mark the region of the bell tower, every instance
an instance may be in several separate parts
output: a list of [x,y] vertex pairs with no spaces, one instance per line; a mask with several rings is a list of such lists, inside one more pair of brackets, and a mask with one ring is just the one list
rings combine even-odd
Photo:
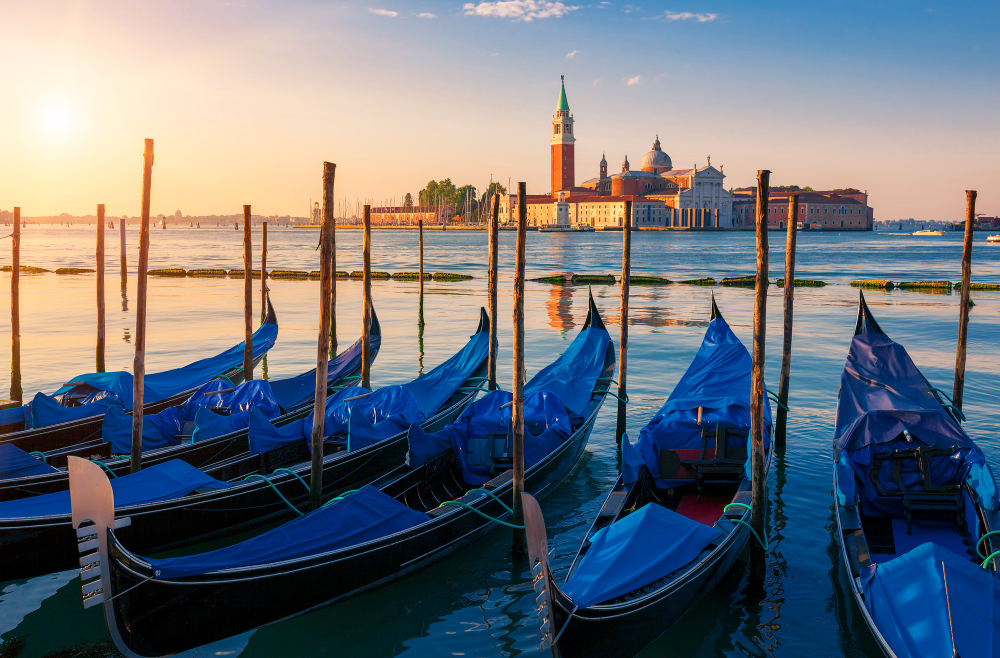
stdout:
[[575,139],[573,129],[574,120],[570,112],[566,95],[564,81],[564,76],[561,76],[561,90],[556,112],[552,117],[551,148],[551,193],[554,197],[559,191],[569,190],[575,186],[575,168],[574,149]]

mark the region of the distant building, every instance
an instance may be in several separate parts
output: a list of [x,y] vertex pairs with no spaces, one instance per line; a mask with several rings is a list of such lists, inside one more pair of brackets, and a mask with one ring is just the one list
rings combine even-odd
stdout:
[[316,225],[322,224],[322,211],[319,202],[315,202],[311,210],[311,219],[310,223]]
[[174,216],[175,220],[179,222],[182,220],[183,216],[181,210],[176,210],[174,214]]
[[[784,230],[789,222],[788,212],[789,194],[796,193],[799,199],[799,215],[796,221],[807,229],[857,231],[873,230],[873,209],[867,205],[867,194],[853,188],[828,191],[801,191],[793,188],[773,187],[768,192],[768,229]],[[735,229],[752,230],[756,225],[756,187],[734,189],[733,214]]]
[[426,206],[371,207],[371,220],[373,225],[417,225],[421,218],[425,224],[444,224],[455,215],[455,207],[448,205],[430,205]]

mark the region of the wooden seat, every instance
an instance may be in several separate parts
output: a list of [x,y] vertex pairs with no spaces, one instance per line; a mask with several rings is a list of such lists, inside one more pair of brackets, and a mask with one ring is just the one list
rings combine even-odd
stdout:
[[[934,484],[931,477],[930,464],[932,458],[950,457],[960,449],[955,446],[948,448],[931,448],[919,446],[913,449],[899,450],[890,453],[874,455],[869,475],[880,496],[901,498],[908,535],[912,534],[912,525],[914,513],[936,516],[945,515],[954,518],[959,530],[962,535],[966,534],[964,527],[964,496],[960,484],[938,485]],[[905,462],[916,462],[920,476],[919,488],[913,489],[907,487],[902,477],[902,470]],[[892,463],[891,478],[898,488],[897,492],[888,490],[880,477],[881,468],[884,463]]]
[[[702,445],[699,458],[694,460],[682,459],[675,450],[660,450],[659,458],[661,476],[668,479],[676,477],[683,466],[694,472],[698,498],[699,502],[706,483],[728,483],[739,482],[743,477],[747,454],[746,443],[742,441],[739,447],[729,448],[729,436],[748,437],[750,430],[728,423],[719,423],[713,427],[703,427],[701,434]],[[708,453],[711,448],[713,456],[709,458]]]

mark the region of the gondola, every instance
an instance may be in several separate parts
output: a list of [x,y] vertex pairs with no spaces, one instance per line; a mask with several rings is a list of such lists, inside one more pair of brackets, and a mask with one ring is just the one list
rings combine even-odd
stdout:
[[[130,516],[133,524],[122,533],[122,540],[143,553],[154,553],[252,530],[299,515],[309,498],[311,414],[298,420],[279,427],[264,417],[251,417],[248,441],[253,448],[201,471],[179,458],[157,463],[134,474],[113,478],[121,514]],[[323,467],[323,495],[330,496],[368,483],[403,463],[407,449],[406,427],[395,421],[419,416],[421,425],[433,432],[447,425],[472,402],[485,381],[488,352],[488,323],[481,309],[477,331],[463,347],[448,360],[409,383],[370,391],[354,387],[342,390],[327,401]],[[0,502],[0,581],[29,577],[72,568],[78,564],[70,513],[71,492],[64,491]],[[373,400],[386,403],[386,407],[376,406]],[[356,408],[365,413],[351,415]]]
[[[633,446],[626,435],[622,438],[623,470],[586,535],[562,586],[556,583],[550,572],[545,523],[537,501],[528,494],[524,495],[525,524],[533,584],[536,591],[543,650],[549,648],[554,656],[633,656],[649,645],[713,588],[732,567],[752,536],[749,524],[751,496],[750,449],[751,356],[720,314],[713,298],[711,319],[700,350],[662,408],[641,431],[638,446]],[[763,403],[766,470],[770,464],[771,415],[766,395]]]
[[834,439],[833,479],[838,543],[857,605],[882,652],[892,658],[960,656],[964,658],[1000,655],[1000,610],[994,606],[1000,598],[1000,578],[996,566],[997,492],[992,473],[981,450],[959,425],[964,417],[945,394],[931,385],[902,347],[884,334],[861,295],[856,327],[841,380]]
[[[143,465],[147,467],[174,459],[181,459],[198,468],[206,468],[249,452],[249,427],[232,428],[242,424],[254,408],[267,408],[274,426],[282,426],[301,420],[311,412],[315,391],[315,368],[296,376],[282,379],[254,380],[234,387],[227,380],[219,379],[208,382],[181,404],[165,409],[152,417],[167,416],[149,429],[153,437],[143,437]],[[131,417],[118,410],[111,410],[104,419],[101,433],[94,439],[41,454],[41,461],[15,447],[0,445],[0,502],[64,490],[68,487],[68,476],[64,466],[69,455],[101,460],[103,468],[116,477],[130,473]],[[362,337],[330,361],[328,371],[328,392],[333,393],[360,378]],[[373,309],[369,335],[369,359],[373,363],[381,345],[381,326]],[[184,433],[179,436],[165,437],[158,427],[165,425]],[[180,422],[193,414],[195,422]],[[143,427],[150,427],[150,417],[145,417]],[[238,414],[242,422],[233,420]],[[238,405],[236,410],[226,405]]]
[[[51,395],[38,393],[32,401],[19,407],[0,410],[0,445],[7,444],[15,445],[26,452],[45,452],[92,440],[100,436],[105,411],[112,405],[121,405],[126,412],[131,412],[133,383],[131,373],[120,371],[80,375],[70,380]],[[221,353],[174,369],[145,375],[143,414],[152,414],[181,403],[207,381],[222,377],[236,384],[244,380],[243,370],[244,346],[243,342]],[[269,299],[265,319],[253,335],[253,364],[257,364],[274,344],[278,333],[278,319]]]
[[[110,634],[119,650],[127,655],[160,656],[182,651],[348,598],[410,575],[469,546],[511,518],[510,393],[494,390],[476,402],[441,433],[410,426],[407,462],[382,478],[302,518],[238,544],[207,553],[167,559],[140,558],[124,536],[126,519],[113,519],[113,497],[105,475],[92,463],[75,459],[70,462],[74,523],[84,543],[83,571],[85,606],[103,603]],[[558,359],[534,376],[525,387],[525,487],[540,497],[553,489],[578,462],[615,370],[614,347],[591,298],[588,318],[581,333]]]

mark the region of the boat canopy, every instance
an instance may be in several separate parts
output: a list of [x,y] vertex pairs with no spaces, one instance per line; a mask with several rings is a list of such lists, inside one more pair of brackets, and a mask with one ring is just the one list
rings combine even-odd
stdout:
[[590,537],[591,545],[561,589],[570,597],[575,605],[584,608],[610,600],[654,582],[690,563],[709,545],[726,534],[720,528],[703,524],[654,503],[649,503],[637,511],[596,532]]
[[896,558],[876,565],[861,574],[866,607],[880,633],[896,656],[995,656],[1000,644],[1000,580],[995,572],[983,568],[937,544],[928,542]]
[[411,393],[421,413],[426,417],[434,415],[439,409],[477,369],[487,357],[489,352],[489,337],[488,324],[482,330],[471,336],[464,348],[444,362],[411,382],[401,385]]
[[59,470],[12,444],[0,444],[0,479],[5,479],[59,472]]
[[[689,480],[662,478],[659,453],[663,450],[701,450],[703,446],[703,429],[725,424],[743,429],[747,434],[733,433],[727,436],[728,448],[746,447],[746,478],[750,477],[750,458],[749,437],[751,392],[751,356],[722,316],[717,314],[707,328],[703,341],[691,364],[662,407],[648,424],[640,430],[638,445],[645,463],[657,486],[667,488]],[[772,425],[770,405],[765,395],[763,402],[765,449],[769,443]]]
[[266,565],[313,555],[317,555],[375,540],[413,527],[429,520],[429,515],[413,510],[372,486],[368,485],[335,502],[248,540],[209,552],[187,556],[161,559],[146,558],[156,578],[178,578],[203,574],[228,569]]
[[[229,484],[213,478],[184,461],[175,459],[143,469],[136,473],[111,479],[111,486],[114,493],[115,503],[118,508],[164,501],[182,497],[197,491],[227,488]],[[66,515],[71,513],[70,490],[56,492],[13,500],[0,502],[0,519],[11,519]]]

